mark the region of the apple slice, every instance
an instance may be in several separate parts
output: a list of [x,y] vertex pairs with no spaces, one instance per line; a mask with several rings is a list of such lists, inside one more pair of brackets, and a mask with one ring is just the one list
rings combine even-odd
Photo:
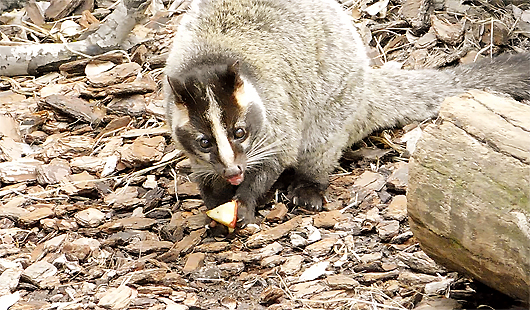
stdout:
[[235,228],[237,220],[237,201],[232,200],[206,212],[207,216],[208,216],[217,222],[222,224],[230,228]]

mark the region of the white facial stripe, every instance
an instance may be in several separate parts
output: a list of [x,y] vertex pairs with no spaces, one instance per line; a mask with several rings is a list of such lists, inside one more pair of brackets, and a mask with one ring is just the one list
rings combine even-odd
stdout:
[[221,162],[227,167],[233,165],[235,158],[233,150],[229,142],[226,128],[223,125],[221,119],[221,110],[218,104],[210,87],[206,87],[206,94],[209,101],[209,107],[207,113],[207,117],[211,124],[212,128],[212,132],[217,144],[218,149]]

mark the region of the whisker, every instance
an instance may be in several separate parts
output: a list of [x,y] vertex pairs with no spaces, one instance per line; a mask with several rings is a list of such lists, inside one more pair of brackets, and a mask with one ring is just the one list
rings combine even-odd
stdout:
[[269,136],[265,136],[258,140],[258,142],[256,144],[252,145],[251,149],[249,153],[257,151],[265,150],[276,147],[282,144],[283,144],[285,138],[276,139],[274,142],[268,144],[266,147],[262,148],[262,146],[268,140]]
[[266,144],[269,140],[270,136],[263,136],[253,144],[247,152],[247,169],[255,169],[261,164],[270,158],[281,152],[281,147],[285,139],[284,138],[276,139],[273,143]]
[[254,144],[253,143],[248,153],[247,152],[248,157],[250,154],[250,156],[259,149],[260,149],[262,145],[266,142],[267,138],[267,136],[264,136]]
[[201,165],[196,165],[193,167],[193,171],[191,175],[192,178],[202,178],[203,180],[208,182],[216,179],[220,176],[219,175],[213,171],[212,167],[208,165],[203,164]]

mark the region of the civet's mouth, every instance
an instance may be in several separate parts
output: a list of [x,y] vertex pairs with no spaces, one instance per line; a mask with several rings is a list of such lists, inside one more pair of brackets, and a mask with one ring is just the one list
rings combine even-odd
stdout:
[[227,181],[232,185],[239,185],[243,182],[244,178],[243,173],[240,173],[238,174],[227,178]]

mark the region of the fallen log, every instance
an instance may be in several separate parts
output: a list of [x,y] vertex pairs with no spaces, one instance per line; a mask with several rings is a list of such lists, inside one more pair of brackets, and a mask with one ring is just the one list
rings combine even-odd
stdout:
[[56,70],[62,64],[69,61],[74,60],[81,55],[96,55],[120,48],[121,43],[126,39],[130,32],[139,21],[144,18],[144,13],[150,1],[142,0],[122,0],[96,31],[83,40],[63,44],[59,43],[34,44],[13,46],[5,45],[0,45],[0,76],[37,75],[47,72]]
[[491,287],[508,295],[530,303],[530,106],[513,100],[479,91],[471,91],[460,96],[446,99],[441,108],[439,120],[426,128],[418,144],[409,167],[408,213],[411,229],[425,252],[437,262],[451,269],[465,273]]

